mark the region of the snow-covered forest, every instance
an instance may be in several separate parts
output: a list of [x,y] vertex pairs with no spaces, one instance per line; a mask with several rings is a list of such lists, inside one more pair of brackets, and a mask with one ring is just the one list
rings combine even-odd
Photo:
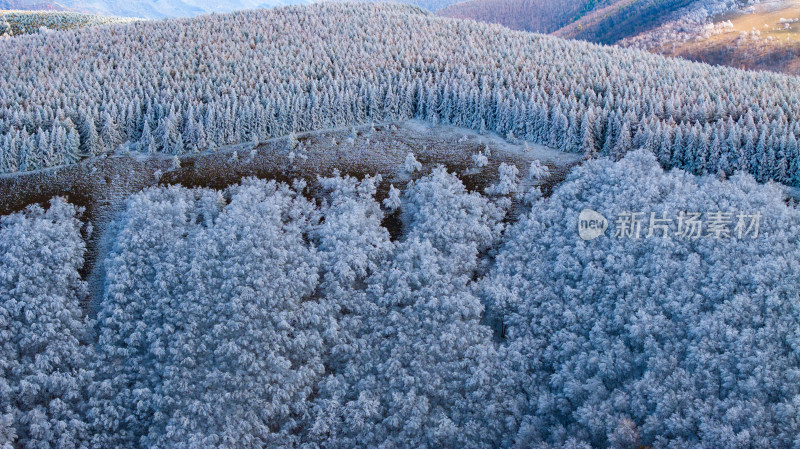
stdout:
[[71,12],[33,11],[0,11],[0,38],[4,38],[22,34],[36,33],[51,30],[65,30],[110,24],[131,23],[134,19],[103,16]]
[[583,0],[516,0],[512,1],[504,0],[471,0],[456,3],[437,12],[438,16],[458,18],[467,18],[483,22],[500,24],[512,29],[543,33],[550,33],[556,31],[585,14],[604,5],[607,1]]
[[[399,3],[417,6],[431,12],[436,12],[455,4],[459,3],[464,0],[403,0],[399,1],[385,0],[356,0],[362,2],[394,3]],[[353,0],[321,0],[323,1],[330,2],[353,3]]]
[[[637,150],[617,164],[602,160],[579,167],[551,197],[535,205],[532,212],[509,229],[490,275],[481,282],[484,302],[502,321],[509,357],[522,365],[521,386],[527,397],[517,443],[547,441],[555,448],[571,437],[595,447],[672,447],[676,448],[793,447],[798,444],[797,396],[800,392],[797,335],[800,266],[796,259],[800,245],[800,212],[784,203],[775,185],[759,185],[749,176],[737,175],[725,182],[713,177],[695,177],[678,170],[664,173],[651,154]],[[648,238],[652,217],[679,216],[680,211],[702,212],[704,222],[700,238],[681,236],[678,218],[670,224],[665,237],[659,228]],[[596,210],[613,221],[606,236],[587,242],[576,237],[577,214],[584,208]],[[644,212],[641,238],[615,237],[613,218],[628,212]],[[738,215],[762,215],[758,236],[734,233]],[[715,238],[710,218],[716,213],[731,213],[730,236]]]
[[[540,177],[544,169],[534,162],[529,173],[501,164],[500,182],[483,193],[468,191],[456,175],[407,160],[413,179],[402,191],[392,186],[385,200],[378,201],[381,178],[321,177],[313,185],[248,179],[223,191],[175,186],[151,188],[128,198],[106,234],[99,297],[85,311],[87,288],[78,273],[84,256],[80,210],[56,198],[46,210],[37,206],[0,219],[0,447],[38,448],[483,447],[655,447],[792,447],[800,430],[795,399],[800,395],[797,343],[800,212],[784,202],[782,190],[741,173],[727,179],[663,170],[648,150],[635,150],[617,163],[603,157],[577,168],[547,199],[521,182],[523,176]],[[612,218],[630,211],[663,214],[680,211],[760,213],[759,234],[715,239],[710,228],[694,238],[678,235],[677,227],[640,239],[621,237],[614,222],[606,234],[589,242],[578,237],[577,214],[587,207]],[[383,223],[388,214],[399,217],[403,235],[393,239]]]
[[694,173],[732,174],[736,169],[752,173],[758,181],[775,180],[800,187],[800,121],[798,103],[800,81],[792,77],[719,68],[656,56],[639,51],[605,47],[508,30],[497,26],[438,18],[408,5],[322,3],[314,5],[104,27],[0,40],[0,171],[10,173],[74,163],[85,157],[124,151],[177,154],[210,150],[220,146],[324,128],[414,118],[475,129],[542,144],[566,151],[619,158],[634,148],[649,148],[664,167],[682,167]]
[[77,217],[78,209],[58,199],[53,199],[46,212],[41,206],[31,206],[23,212],[0,218],[0,448],[78,448],[87,440],[90,432],[86,410],[87,392],[92,376],[92,348],[90,338],[90,325],[80,307],[87,294],[86,284],[77,271],[82,267],[85,248],[80,232],[81,224]]
[[[783,183],[800,188],[800,79],[773,74],[746,72],[435,16],[412,5],[327,3],[162,21],[145,21],[0,39],[0,171],[9,182],[0,224],[0,449],[268,448],[767,448],[800,446],[800,308],[800,214]],[[23,172],[74,164],[75,171]],[[78,183],[89,176],[103,185]],[[249,163],[262,171],[238,171]]]

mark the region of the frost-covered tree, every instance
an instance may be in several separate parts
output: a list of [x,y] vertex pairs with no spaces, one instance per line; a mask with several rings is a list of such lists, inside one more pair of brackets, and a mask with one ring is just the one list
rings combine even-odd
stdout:
[[400,190],[391,185],[386,199],[383,200],[383,206],[393,212],[400,208],[402,203]]
[[474,166],[474,167],[479,169],[484,167],[488,165],[488,159],[486,155],[481,152],[479,152],[472,155],[472,159]]
[[77,218],[78,209],[60,199],[53,199],[46,211],[41,206],[31,206],[24,211],[0,218],[0,447],[28,449],[85,448],[90,434],[85,418],[86,389],[91,379],[89,368],[91,349],[88,343],[88,325],[79,304],[86,297],[86,286],[77,272],[83,264],[85,246],[80,234],[81,225]]
[[[14,421],[14,417],[12,413],[0,414],[0,449],[13,449],[13,444],[17,438],[13,423]],[[7,385],[5,385],[4,380],[0,382],[3,389],[8,389]]]
[[97,378],[91,399],[97,430],[96,444],[103,447],[265,447],[295,445],[300,424],[309,411],[308,399],[322,370],[323,333],[329,328],[328,308],[313,296],[319,281],[321,256],[306,242],[316,213],[310,202],[286,184],[249,180],[226,191],[227,204],[220,192],[179,188],[152,189],[132,197],[115,225],[114,244],[106,264],[107,281],[98,316]]
[[529,169],[528,176],[530,180],[540,181],[546,178],[550,173],[549,168],[538,160],[535,160],[530,164]]
[[486,193],[492,195],[508,195],[517,192],[519,188],[519,181],[518,177],[519,173],[519,169],[515,165],[503,163],[498,167],[498,181],[494,184],[486,188]]
[[97,154],[101,151],[101,145],[94,120],[91,116],[84,113],[80,123],[80,142],[83,155],[88,156],[93,156]]
[[321,222],[313,231],[311,235],[322,261],[322,280],[318,290],[323,298],[323,304],[332,308],[334,316],[338,317],[339,324],[327,326],[326,341],[329,349],[324,360],[327,374],[340,369],[356,336],[355,330],[360,326],[359,318],[351,313],[362,305],[364,281],[379,269],[380,265],[391,255],[394,245],[390,240],[388,231],[382,226],[383,213],[374,198],[380,178],[365,177],[361,182],[351,177],[341,177],[337,174],[331,178],[321,178],[318,183],[325,193],[320,208]]
[[352,340],[334,348],[340,363],[320,386],[317,417],[311,429],[311,437],[332,447],[370,446],[429,447],[491,447],[502,442],[515,415],[505,407],[519,399],[498,384],[501,371],[489,328],[479,324],[483,307],[471,290],[471,275],[477,269],[479,252],[500,237],[502,212],[477,193],[469,194],[459,180],[438,168],[432,174],[412,184],[405,193],[402,206],[406,235],[374,273],[365,280],[366,286],[353,303]]
[[105,151],[113,151],[121,141],[121,137],[118,129],[118,125],[116,124],[108,111],[103,114],[103,118],[99,134],[100,146],[101,144]]
[[[503,317],[510,365],[521,367],[519,381],[529,400],[515,445],[525,448],[543,443],[562,448],[572,438],[595,447],[790,447],[796,444],[800,423],[793,412],[799,392],[796,351],[787,342],[793,339],[799,291],[795,281],[800,271],[797,260],[800,213],[784,203],[782,191],[774,186],[759,186],[751,176],[738,174],[723,182],[715,177],[694,177],[680,170],[664,172],[651,154],[640,149],[616,164],[604,159],[578,167],[551,197],[536,202],[531,213],[510,227],[491,274],[481,283],[485,303]],[[577,232],[578,214],[587,207],[606,216],[610,223],[606,234],[587,242]],[[698,211],[707,226],[701,238],[681,237],[678,218],[687,211]],[[616,232],[627,223],[617,217],[641,212],[641,238],[623,237]],[[759,234],[736,235],[740,218],[761,214]],[[729,228],[732,238],[714,238],[713,223]],[[655,232],[648,238],[649,226],[655,226]]]
[[416,158],[413,152],[408,152],[405,159],[404,164],[404,169],[406,173],[411,174],[422,169],[422,165]]

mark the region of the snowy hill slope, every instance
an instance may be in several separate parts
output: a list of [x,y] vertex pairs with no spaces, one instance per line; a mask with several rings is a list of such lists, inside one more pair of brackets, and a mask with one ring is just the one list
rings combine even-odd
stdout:
[[440,16],[473,20],[504,25],[512,29],[544,33],[551,33],[570,23],[583,13],[597,7],[598,3],[607,3],[588,0],[571,0],[563,1],[541,0],[470,0],[451,5],[436,12]]
[[498,23],[513,29],[550,33],[559,37],[645,49],[654,53],[739,68],[771,70],[795,75],[800,73],[796,32],[790,20],[797,16],[797,1],[686,0],[471,0],[452,5],[437,12],[440,16],[471,19],[491,23]]
[[436,13],[448,17],[467,18],[490,23],[497,23],[514,29],[538,32],[552,33],[560,37],[573,38],[601,43],[612,44],[624,38],[634,36],[654,28],[668,20],[672,19],[675,13],[683,10],[690,5],[701,5],[722,3],[726,1],[692,0],[513,0],[509,1],[493,0],[470,0],[452,5]]
[[28,10],[51,11],[63,11],[68,9],[59,2],[55,2],[39,0],[0,0],[0,10]]
[[[249,176],[271,179],[285,179],[289,174],[313,183],[318,175],[331,174],[336,170],[345,175],[361,177],[378,173],[389,183],[401,188],[409,179],[402,166],[408,152],[412,152],[429,167],[440,164],[457,173],[470,189],[482,190],[496,180],[498,166],[502,163],[514,164],[523,169],[536,159],[551,168],[543,188],[547,193],[551,185],[564,177],[568,168],[581,160],[581,155],[565,153],[535,145],[512,144],[495,135],[482,135],[470,130],[439,125],[435,126],[418,121],[409,121],[325,130],[279,137],[260,143],[248,142],[207,152],[178,156],[160,155],[124,154],[88,159],[80,164],[20,174],[0,176],[0,215],[23,210],[28,204],[45,203],[54,196],[64,197],[72,203],[85,208],[84,218],[97,230],[87,239],[88,247],[85,272],[90,272],[97,258],[98,239],[115,212],[128,196],[145,188],[158,185],[175,185],[223,188]],[[480,155],[486,157],[486,166],[478,171],[474,158]],[[382,194],[387,192],[385,184],[380,186]]]
[[53,30],[67,30],[85,27],[112,24],[129,23],[138,19],[104,16],[82,13],[59,11],[21,11],[16,10],[12,11],[0,11],[0,36],[15,36],[23,34],[46,32]]
[[415,7],[383,4],[320,4],[176,20],[141,22],[128,26],[7,39],[0,43],[0,52],[17,55],[0,75],[0,171],[15,172],[62,165],[122,149],[147,153],[186,154],[222,146],[318,129],[414,118],[486,131],[588,156],[609,155],[618,158],[635,147],[648,147],[665,167],[683,167],[695,173],[730,174],[739,169],[753,173],[761,182],[769,179],[800,186],[800,113],[798,109],[800,81],[791,77],[750,73],[655,56],[645,52],[605,47],[508,30],[498,26],[435,17]]
[[666,55],[682,57],[686,59],[756,70],[769,70],[800,76],[800,27],[797,22],[800,12],[800,4],[793,1],[765,1],[757,4],[724,11],[699,10],[669,22],[661,27],[623,41],[619,45],[644,49]]
[[132,17],[154,19],[159,19],[171,17],[191,17],[199,14],[232,12],[239,10],[307,3],[310,0],[222,0],[218,1],[198,0],[64,0],[49,3],[36,0],[0,0],[0,9],[37,10],[49,9],[64,10],[122,17]]

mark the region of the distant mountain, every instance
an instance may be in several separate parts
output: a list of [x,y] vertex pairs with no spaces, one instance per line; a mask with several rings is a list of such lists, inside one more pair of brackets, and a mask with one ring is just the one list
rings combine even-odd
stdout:
[[561,37],[573,38],[608,44],[627,38],[661,25],[673,12],[699,0],[471,0],[453,5],[438,12],[443,17],[466,18],[484,22],[501,24],[513,29],[536,32],[552,33]]
[[611,44],[653,29],[665,23],[674,18],[674,14],[693,4],[710,3],[703,0],[616,0],[605,4],[600,3],[580,17],[553,33],[560,37],[580,39],[598,43]]
[[722,64],[744,69],[767,70],[800,75],[800,3],[789,0],[763,2],[734,9],[718,12],[688,14],[646,33],[620,41],[618,45],[638,48],[661,54],[714,64]]
[[595,7],[597,0],[471,0],[464,2],[458,3],[443,9],[436,14],[441,16],[465,19],[471,19],[484,22],[501,24],[513,29],[536,32],[549,33],[555,31],[580,17],[582,13]]
[[[172,17],[192,17],[200,14],[211,13],[223,13],[249,9],[266,8],[289,5],[314,3],[315,1],[346,2],[354,0],[193,0],[58,0],[58,2],[43,0],[0,0],[0,10],[28,10],[71,11],[121,17],[134,17],[152,19],[158,19]],[[433,12],[454,4],[461,0],[361,0],[365,2],[391,2],[411,4]]]
[[209,0],[61,0],[57,3],[38,0],[0,0],[0,9],[31,10],[65,10],[123,17],[137,17],[155,19],[170,17],[189,17],[206,13],[222,13],[245,9],[280,6],[290,4],[311,3],[307,0],[221,0],[217,1]]
[[0,10],[0,38],[60,30],[70,30],[94,26],[131,23],[141,19],[98,15],[70,11],[40,10]]
[[73,10],[98,14],[126,17],[138,17],[154,19],[170,17],[189,17],[204,13],[203,9],[192,6],[180,0],[64,0],[64,4]]
[[800,76],[800,3],[793,0],[513,0],[469,0],[442,9],[436,15],[500,24],[513,29],[551,34],[559,37],[636,48],[668,56],[673,56],[713,64],[753,70],[767,70]]
[[356,1],[362,3],[397,3],[413,5],[432,12],[436,12],[463,1],[464,0],[319,0],[317,1],[339,3]]
[[[254,9],[258,8],[282,6],[286,5],[311,3],[311,0],[215,0],[182,0],[187,4],[193,7],[198,8],[208,13],[213,12],[220,13],[246,9]],[[159,1],[155,0],[156,4]]]
[[743,69],[776,71],[800,76],[800,4],[795,0],[508,0],[469,0],[446,7],[435,14],[442,16],[500,24],[512,29],[552,34],[558,37],[637,48],[668,56],[675,56],[716,65],[725,65]]
[[0,0],[0,10],[25,10],[48,11],[63,11],[69,9],[57,2],[41,0]]

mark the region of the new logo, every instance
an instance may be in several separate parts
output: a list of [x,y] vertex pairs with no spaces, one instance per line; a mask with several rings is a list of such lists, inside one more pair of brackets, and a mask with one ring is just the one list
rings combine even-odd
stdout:
[[585,209],[580,212],[578,222],[578,228],[579,236],[584,240],[591,240],[603,235],[608,227],[608,221],[602,214],[590,209]]

